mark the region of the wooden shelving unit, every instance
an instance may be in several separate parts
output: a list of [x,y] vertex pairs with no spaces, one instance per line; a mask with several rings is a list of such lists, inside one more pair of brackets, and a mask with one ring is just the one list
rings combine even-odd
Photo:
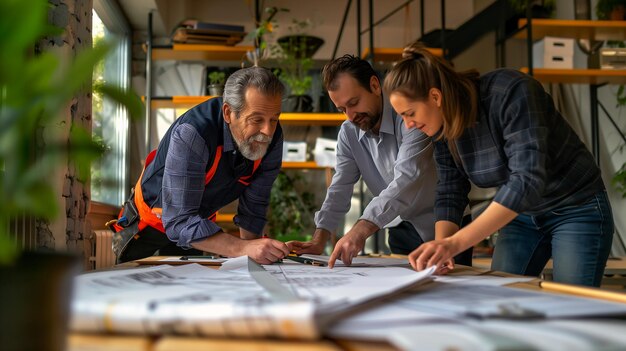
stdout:
[[[221,61],[240,62],[246,59],[246,53],[254,48],[250,46],[232,46],[189,44],[175,44],[170,46],[151,46],[151,55],[149,55],[147,63],[156,60],[199,61]],[[282,125],[305,126],[340,126],[346,119],[342,113],[281,113],[280,120]],[[150,110],[162,108],[188,109],[207,100],[213,96],[186,96],[156,97],[152,96],[149,100],[144,97],[144,101],[149,101],[147,115],[150,116]],[[332,175],[332,169],[318,166],[313,160],[308,162],[283,162],[282,168],[292,170],[325,170],[327,186]],[[235,214],[231,213],[217,213],[216,222],[223,223],[232,222]],[[151,18],[148,25],[151,29]],[[147,85],[151,84],[150,78]],[[398,56],[402,53],[400,49]]]
[[[575,84],[588,84],[590,97],[591,141],[592,152],[595,159],[599,162],[600,147],[599,142],[599,126],[597,90],[602,84],[626,84],[626,70],[578,69],[557,69],[533,68],[532,73],[533,77],[541,82]],[[573,20],[537,19],[531,19],[530,42],[549,36],[591,40],[626,40],[626,21]],[[518,22],[520,30],[515,37],[519,38],[528,39],[527,19],[522,19]],[[529,44],[528,51],[532,52],[533,47]],[[529,68],[522,68],[521,70],[528,73]]]
[[[394,62],[400,60],[402,56],[403,48],[374,48],[374,62]],[[436,56],[443,57],[443,50],[436,48],[428,48],[428,50]],[[366,48],[360,57],[366,59],[370,53],[370,49]]]

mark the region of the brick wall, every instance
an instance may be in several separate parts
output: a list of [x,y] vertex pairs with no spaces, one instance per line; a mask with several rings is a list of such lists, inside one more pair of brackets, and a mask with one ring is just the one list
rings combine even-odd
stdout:
[[[68,162],[66,167],[62,167],[59,173],[51,176],[51,181],[55,182],[59,196],[58,203],[60,211],[58,219],[53,222],[39,220],[37,224],[37,247],[76,252],[83,255],[87,246],[85,240],[87,235],[85,218],[87,213],[90,196],[88,179],[79,179],[76,168],[72,163]],[[46,38],[39,43],[37,51],[53,51],[60,54],[68,63],[81,49],[92,47],[92,0],[50,0],[51,7],[48,18],[49,23],[65,29],[62,36]],[[52,124],[42,126],[42,130],[37,140],[38,146],[43,147],[54,138],[68,138],[70,126],[79,126],[91,131],[91,84],[89,83],[76,96]]]

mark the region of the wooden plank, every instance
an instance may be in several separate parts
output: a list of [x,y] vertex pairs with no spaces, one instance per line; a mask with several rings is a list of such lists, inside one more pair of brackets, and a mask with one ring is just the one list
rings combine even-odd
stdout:
[[305,162],[283,162],[282,164],[282,168],[285,169],[326,169],[326,167],[322,167],[317,165],[315,161],[309,161]]
[[311,342],[305,341],[292,341],[270,340],[265,339],[247,340],[244,339],[236,340],[181,337],[164,337],[155,344],[155,351],[181,351],[179,350],[194,351],[219,350],[224,351],[265,351],[269,350],[278,351],[290,351],[294,350],[303,351],[338,351],[343,350],[328,340],[315,341]]
[[206,60],[229,61],[240,61],[245,60],[246,52],[254,49],[252,46],[229,46],[217,45],[195,44],[175,44],[170,48],[163,48],[155,47],[152,51],[152,60],[174,60],[201,61]]
[[149,351],[153,349],[153,340],[147,336],[122,336],[118,335],[76,334],[69,334],[67,341],[67,351],[107,351],[111,350],[122,351]]
[[280,118],[281,125],[307,126],[338,126],[342,124],[346,119],[345,115],[341,113],[281,113]]
[[[533,69],[533,77],[541,82],[550,83],[586,84],[626,84],[626,70],[613,70],[591,69],[550,69],[537,68]],[[525,73],[528,73],[528,68],[525,67],[520,70]]]
[[[610,21],[588,20],[567,20],[545,19],[532,19],[532,35],[533,39],[538,40],[546,36],[561,37],[568,38],[598,40],[626,40],[626,21]],[[527,38],[527,30],[522,30],[515,35],[515,38]],[[518,24],[519,28],[525,28],[527,21],[525,18],[519,20]]]
[[[280,121],[282,125],[305,126],[340,126],[346,119],[345,115],[341,113],[281,113],[280,117]],[[153,109],[164,108],[190,108],[199,104],[213,97],[211,96],[174,96],[167,99],[153,99],[151,104]]]
[[[401,59],[404,48],[374,48],[374,62],[393,62],[397,61]],[[427,48],[430,52],[436,56],[443,57],[443,50],[439,48]],[[361,56],[363,59],[367,58],[370,52],[369,46],[368,48],[366,48]]]

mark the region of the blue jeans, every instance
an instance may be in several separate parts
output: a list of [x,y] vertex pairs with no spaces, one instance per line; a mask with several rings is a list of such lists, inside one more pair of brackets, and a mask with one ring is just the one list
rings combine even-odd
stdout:
[[541,272],[549,259],[553,258],[553,281],[581,285],[600,286],[604,270],[612,244],[614,225],[611,208],[606,191],[601,191],[584,204],[564,207],[535,216],[521,214],[501,230],[498,236],[491,269],[516,274],[538,276]]

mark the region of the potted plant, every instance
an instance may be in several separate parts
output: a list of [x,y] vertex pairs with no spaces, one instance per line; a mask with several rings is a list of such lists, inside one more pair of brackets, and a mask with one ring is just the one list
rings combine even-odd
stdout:
[[625,0],[599,0],[596,4],[596,13],[598,20],[616,20],[620,21],[626,19],[625,15],[626,9]]
[[[64,11],[50,5],[47,0],[34,0],[29,2],[17,1],[3,2],[0,20],[1,27],[22,34],[0,37],[0,53],[2,60],[0,67],[0,196],[0,309],[0,339],[3,350],[63,350],[64,346],[73,274],[77,272],[79,260],[75,255],[50,252],[22,252],[14,239],[10,224],[18,215],[51,220],[60,212],[56,205],[61,196],[53,186],[50,177],[63,167],[76,167],[84,180],[89,176],[89,161],[101,155],[102,147],[92,140],[91,132],[63,119],[78,91],[90,86],[94,65],[104,57],[109,48],[102,46],[82,51],[72,60],[61,57],[61,50],[46,51],[37,48],[42,39],[60,36],[63,31],[48,24],[49,11]],[[109,98],[134,104],[131,114],[141,108],[141,100],[126,101],[127,93],[103,85],[101,89]],[[45,139],[47,145],[38,145],[44,130],[48,133]]]
[[[556,7],[556,0],[530,0],[531,12],[531,16],[534,18],[549,18],[553,17]],[[514,12],[519,14],[525,17],[528,3],[528,0],[508,0],[508,1]]]
[[212,71],[208,76],[209,79],[208,92],[210,96],[223,96],[224,87],[226,76],[225,72],[221,71]]
[[[518,30],[518,23],[520,18],[526,18],[527,14],[527,7],[529,3],[528,0],[507,0],[508,3],[514,15],[506,21],[505,26],[506,33],[513,33]],[[554,17],[556,6],[556,0],[530,0],[531,18],[550,18]]]
[[283,103],[282,108],[283,112],[313,112],[313,107],[312,99],[307,93],[312,85],[312,77],[309,71],[313,65],[313,61],[312,57],[324,42],[323,39],[305,34],[306,29],[310,27],[310,20],[301,21],[292,20],[292,24],[287,28],[291,34],[279,38],[274,48],[273,53],[278,62],[280,68],[276,70],[278,77],[288,86],[289,94]]
[[265,35],[272,33],[278,26],[275,17],[279,12],[289,12],[290,9],[274,7],[268,7],[264,9],[265,19],[262,19],[262,15],[255,16],[255,29],[246,36],[247,39],[252,39],[255,49],[246,53],[247,59],[257,67],[260,61],[270,56],[270,50],[268,50],[268,46]]
[[272,187],[270,195],[270,207],[268,215],[268,224],[270,236],[275,239],[286,242],[292,240],[305,241],[309,241],[314,230],[313,219],[315,208],[314,197],[313,193],[303,190],[307,187],[301,174],[295,172],[292,177],[283,171],[280,171]]

